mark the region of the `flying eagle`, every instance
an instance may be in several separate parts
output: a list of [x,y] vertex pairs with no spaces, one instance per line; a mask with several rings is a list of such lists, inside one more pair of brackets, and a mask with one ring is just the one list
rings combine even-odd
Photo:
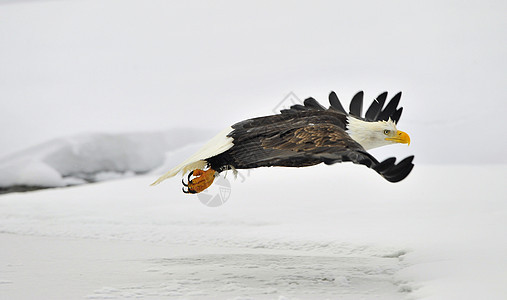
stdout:
[[226,170],[247,169],[261,167],[281,166],[286,167],[304,167],[324,163],[328,165],[343,162],[350,162],[367,166],[391,182],[398,182],[406,178],[413,168],[413,156],[409,156],[396,164],[396,158],[392,157],[380,162],[367,152],[367,150],[386,145],[398,143],[410,144],[409,134],[396,129],[403,107],[397,108],[401,97],[401,92],[395,95],[384,108],[388,92],[381,93],[371,104],[363,117],[362,115],[363,99],[364,93],[360,90],[350,102],[349,114],[345,111],[334,91],[329,94],[330,107],[326,109],[313,98],[306,99],[303,105],[297,104],[282,110],[280,114],[249,119],[235,124],[220,133],[212,139],[199,151],[155,181],[152,186],[181,172],[183,176],[189,171],[187,184],[183,181],[183,192],[192,194],[201,192],[210,186],[218,174]]

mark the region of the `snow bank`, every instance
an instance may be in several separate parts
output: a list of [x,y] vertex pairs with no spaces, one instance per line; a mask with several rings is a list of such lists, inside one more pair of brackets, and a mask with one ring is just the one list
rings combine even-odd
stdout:
[[165,132],[108,134],[99,133],[91,134],[83,134],[71,137],[56,139],[8,156],[0,160],[0,187],[5,188],[16,186],[39,187],[59,187],[118,178],[148,172],[162,165],[169,166],[177,164],[191,150],[204,142],[212,136],[214,132],[210,131],[190,129],[174,129]]

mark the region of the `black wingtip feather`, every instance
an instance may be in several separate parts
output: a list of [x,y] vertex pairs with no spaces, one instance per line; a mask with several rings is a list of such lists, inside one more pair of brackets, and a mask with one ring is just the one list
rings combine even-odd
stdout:
[[401,116],[403,109],[403,107],[401,107],[393,113],[391,117],[391,118],[395,123],[399,123],[398,122]]
[[401,92],[399,92],[392,98],[385,108],[380,114],[378,117],[378,120],[387,121],[396,111],[401,98]]
[[326,110],[325,107],[324,107],[318,103],[318,101],[311,97],[304,100],[304,105],[307,107],[319,110]]
[[381,162],[373,167],[374,170],[381,174],[392,167],[394,164],[396,160],[396,158],[392,157]]
[[[391,164],[392,160],[388,163],[378,168],[378,166],[391,159],[388,159],[373,168],[380,174],[388,181],[393,183],[398,182],[402,180],[408,176],[412,170],[414,166],[412,162],[415,156],[409,156],[397,164]],[[385,166],[390,165],[387,167]]]
[[410,164],[412,163],[413,157],[414,156],[410,156],[404,159],[400,162],[387,170],[383,174],[387,176],[391,176],[396,174],[400,172],[400,170],[404,169],[406,167]]
[[390,182],[395,183],[401,181],[407,177],[411,172],[414,166],[414,164],[409,164],[402,169],[397,172],[396,174],[389,176],[389,178],[386,177],[386,179]]
[[331,106],[331,108],[335,109],[345,114],[346,114],[346,112],[341,103],[339,99],[334,91],[332,91],[329,95],[329,102]]
[[366,120],[371,121],[376,121],[378,116],[382,110],[384,104],[387,97],[387,92],[383,92],[374,100],[368,109],[365,115]]
[[362,116],[362,110],[363,104],[364,92],[363,91],[359,91],[359,92],[355,94],[350,103],[349,110],[350,110],[350,114],[356,117],[361,118]]

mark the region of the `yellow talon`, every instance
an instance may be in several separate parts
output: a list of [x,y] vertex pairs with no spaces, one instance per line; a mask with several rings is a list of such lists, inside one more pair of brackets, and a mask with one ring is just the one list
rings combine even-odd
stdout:
[[[214,180],[216,171],[211,168],[205,171],[200,169],[193,170],[188,176],[189,180],[187,185],[183,182],[183,186],[187,187],[187,191],[183,188],[183,193],[189,193],[193,194],[201,192],[208,188],[212,184]],[[195,178],[191,180],[190,179],[191,176],[195,176]]]

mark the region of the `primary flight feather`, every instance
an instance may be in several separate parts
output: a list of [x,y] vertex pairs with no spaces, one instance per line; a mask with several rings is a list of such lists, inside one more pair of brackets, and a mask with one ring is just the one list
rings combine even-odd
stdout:
[[372,169],[391,182],[398,182],[406,178],[413,168],[413,156],[409,156],[396,164],[396,159],[392,157],[380,162],[367,152],[367,150],[395,143],[411,144],[409,135],[395,128],[403,110],[397,107],[401,98],[401,92],[395,95],[384,108],[388,92],[381,93],[371,104],[363,117],[362,113],[364,92],[358,92],[351,101],[348,114],[344,109],[335,93],[331,92],[329,96],[330,107],[326,109],[313,98],[306,99],[303,105],[294,105],[288,109],[281,110],[280,114],[250,119],[234,124],[216,136],[199,151],[155,181],[154,185],[181,172],[183,176],[188,173],[188,184],[182,180],[184,193],[198,193],[209,187],[221,171],[275,166],[292,167],[304,167],[324,163],[328,165],[347,161],[364,165]]

